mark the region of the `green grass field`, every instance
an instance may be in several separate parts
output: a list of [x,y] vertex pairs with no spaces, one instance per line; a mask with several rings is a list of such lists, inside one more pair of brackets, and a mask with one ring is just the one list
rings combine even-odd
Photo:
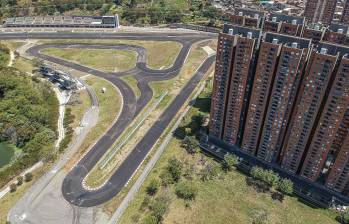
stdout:
[[[160,188],[156,195],[151,197],[152,200],[157,197],[165,195],[170,200],[169,209],[165,214],[162,223],[168,224],[172,223],[191,224],[224,224],[229,223],[248,224],[253,223],[252,220],[257,214],[263,213],[267,215],[267,224],[316,224],[320,223],[333,224],[337,223],[335,219],[336,214],[329,210],[312,208],[302,203],[295,197],[286,196],[283,202],[272,199],[270,193],[260,193],[254,187],[246,185],[246,175],[234,170],[227,173],[221,170],[220,165],[217,161],[212,158],[200,153],[191,156],[181,147],[179,139],[173,138],[165,151],[128,208],[121,219],[120,223],[143,223],[144,217],[150,213],[149,209],[142,206],[144,199],[147,195],[145,189],[154,178],[160,180],[159,176],[171,158],[176,158],[183,162],[183,171],[191,174],[190,183],[198,189],[197,197],[192,201],[186,202],[182,199],[177,198],[175,191],[175,184]],[[207,91],[202,93],[196,104],[189,112],[180,126],[188,127],[192,122],[192,117],[200,112],[208,114],[209,108],[209,87]],[[207,181],[200,180],[200,174],[204,164],[210,164],[217,170],[218,174],[214,179]],[[186,180],[183,176],[180,181]]]
[[132,51],[124,50],[99,49],[67,49],[47,48],[42,51],[42,53],[52,56],[58,57],[64,59],[93,68],[103,71],[108,72],[117,72],[129,70],[135,67],[136,61],[136,53]]

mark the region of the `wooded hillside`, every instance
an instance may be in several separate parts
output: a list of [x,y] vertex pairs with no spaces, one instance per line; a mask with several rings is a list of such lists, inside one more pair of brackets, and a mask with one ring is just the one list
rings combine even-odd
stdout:
[[15,145],[23,151],[15,160],[12,164],[4,168],[0,169],[0,187],[7,183],[9,179],[49,154],[53,149],[53,144],[56,138],[56,134],[58,114],[58,101],[55,94],[47,84],[40,81],[36,78],[31,78],[12,68],[0,67],[0,142],[7,142]]

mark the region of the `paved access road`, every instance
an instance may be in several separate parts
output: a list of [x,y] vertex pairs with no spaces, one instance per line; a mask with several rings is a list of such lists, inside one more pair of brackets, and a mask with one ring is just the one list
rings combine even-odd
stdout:
[[[191,79],[167,108],[164,112],[140,141],[111,177],[107,183],[97,190],[93,191],[86,190],[82,185],[82,181],[122,133],[131,122],[147,104],[152,97],[153,93],[149,86],[149,82],[159,80],[165,80],[170,79],[178,75],[180,70],[184,63],[190,48],[193,43],[205,39],[216,38],[215,35],[204,33],[197,34],[193,33],[105,33],[98,34],[94,33],[19,33],[17,34],[9,33],[0,34],[0,39],[110,39],[147,40],[175,41],[180,42],[183,46],[175,62],[171,68],[160,70],[154,70],[147,67],[145,62],[146,54],[146,50],[138,46],[128,45],[94,44],[46,44],[35,46],[29,49],[28,52],[36,57],[84,72],[92,74],[106,79],[119,88],[123,98],[123,107],[118,119],[106,133],[98,141],[68,174],[63,181],[62,190],[64,198],[69,202],[80,207],[89,207],[101,204],[109,200],[119,193],[129,180],[142,162],[157,140],[185,102],[214,61],[214,56],[208,57]],[[61,48],[96,48],[100,49],[104,48],[127,49],[136,51],[138,55],[136,67],[130,71],[118,73],[108,73],[100,71],[60,59],[41,54],[40,50],[50,47]],[[131,88],[123,81],[119,77],[131,74],[135,74],[141,94],[137,100]]]

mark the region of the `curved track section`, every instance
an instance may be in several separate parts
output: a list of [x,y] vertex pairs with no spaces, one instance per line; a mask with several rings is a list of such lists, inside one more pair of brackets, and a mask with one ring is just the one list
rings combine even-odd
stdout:
[[[86,190],[82,184],[83,180],[113,144],[131,122],[147,104],[152,97],[153,93],[149,86],[149,82],[153,81],[170,79],[178,75],[180,70],[184,63],[192,43],[205,39],[209,37],[185,35],[178,37],[173,37],[172,34],[156,36],[152,36],[148,34],[142,37],[122,34],[120,34],[118,39],[165,40],[171,40],[180,42],[183,46],[176,59],[172,67],[164,70],[155,70],[151,69],[146,66],[146,52],[144,48],[138,46],[132,45],[90,44],[45,44],[32,47],[27,51],[33,56],[77,70],[95,75],[106,79],[114,84],[120,91],[123,97],[124,103],[123,107],[118,119],[107,132],[89,151],[68,174],[63,182],[62,189],[63,195],[66,200],[75,205],[82,207],[89,207],[101,204],[109,200],[120,192],[127,183],[149,152],[158,139],[193,91],[215,60],[214,56],[207,58],[191,79],[153,125],[109,179],[107,183],[97,190],[93,191]],[[42,54],[39,51],[46,48],[83,48],[106,49],[126,49],[136,51],[138,54],[136,67],[130,71],[115,73],[107,73],[58,58]],[[138,100],[130,87],[123,81],[119,77],[131,74],[135,74],[141,94]],[[56,39],[63,38],[87,38],[78,35],[68,36],[61,35]],[[89,39],[93,39],[97,36],[91,35]],[[0,39],[5,39],[1,33]],[[104,37],[107,39],[113,36]],[[35,38],[34,34],[31,38]]]

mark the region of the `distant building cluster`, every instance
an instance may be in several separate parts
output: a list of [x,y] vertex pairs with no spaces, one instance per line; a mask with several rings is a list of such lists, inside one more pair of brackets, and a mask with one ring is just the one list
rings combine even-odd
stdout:
[[3,27],[60,27],[83,28],[116,28],[119,26],[118,15],[114,16],[48,16],[40,17],[42,16],[34,17],[15,17],[7,18],[3,23]]
[[313,39],[313,43],[317,43],[321,41],[326,41],[341,44],[349,45],[349,38],[347,35],[348,29],[348,25],[341,23],[330,23],[329,25],[325,25],[321,23],[308,23],[305,17],[296,16],[279,13],[267,13],[255,10],[248,9],[244,8],[237,8],[234,13],[227,13],[225,16],[225,20],[229,23],[236,25],[248,27],[262,30],[265,32],[273,32]]
[[[273,163],[291,175],[297,175],[311,183],[320,184],[330,190],[349,195],[349,47],[341,44],[348,44],[346,34],[348,30],[347,26],[340,24],[330,24],[326,26],[318,24],[307,25],[305,18],[275,13],[265,14],[261,12],[245,9],[237,9],[234,14],[228,15],[229,24],[224,25],[223,31],[219,33],[209,128],[210,139],[233,146],[238,146],[240,150],[266,163]],[[317,19],[327,17],[321,14],[313,16]]]

